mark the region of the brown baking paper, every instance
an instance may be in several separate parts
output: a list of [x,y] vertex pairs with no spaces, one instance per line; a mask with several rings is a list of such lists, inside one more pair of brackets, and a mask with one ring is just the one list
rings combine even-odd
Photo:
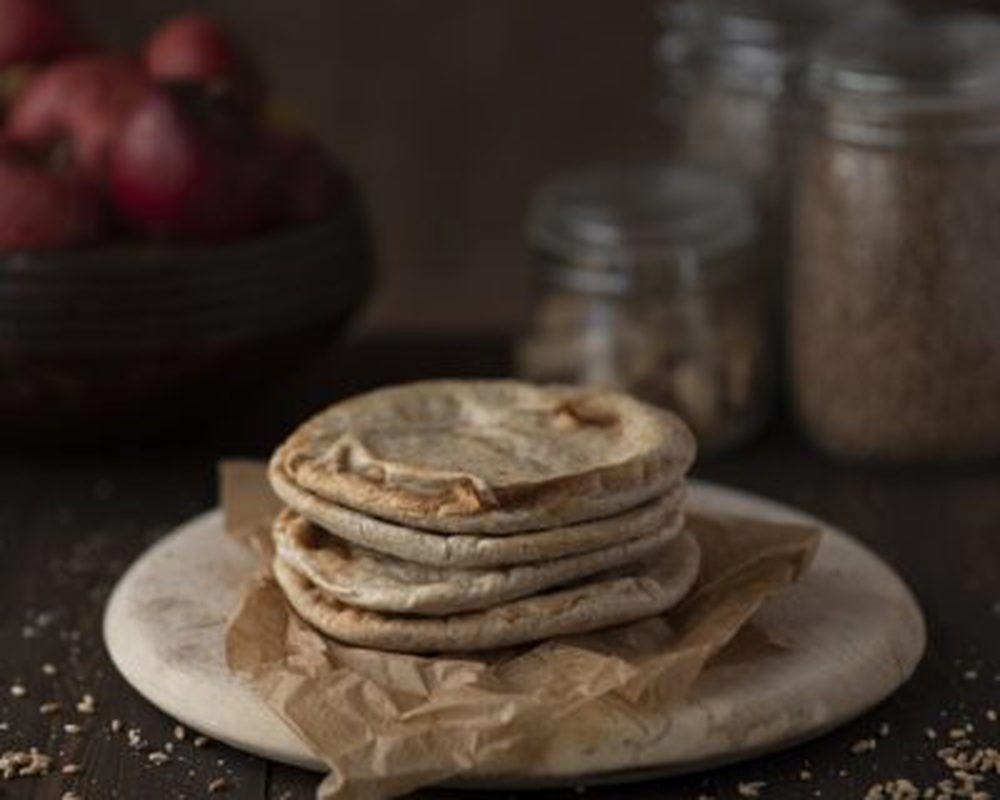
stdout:
[[280,505],[271,494],[260,465],[241,462],[222,466],[223,505],[230,534],[253,546],[262,554],[262,574],[250,585],[226,632],[227,662],[332,770],[318,791],[318,800],[379,800],[452,779],[515,776],[540,756],[557,726],[599,730],[603,719],[634,715],[644,736],[655,738],[670,725],[670,713],[722,650],[727,661],[761,648],[779,646],[748,623],[765,599],[796,579],[808,565],[818,544],[819,532],[815,528],[725,517],[695,517],[688,522],[703,550],[702,574],[692,594],[666,615],[608,630],[485,655],[426,657],[367,650],[340,644],[318,634],[291,611],[268,571],[268,521]]

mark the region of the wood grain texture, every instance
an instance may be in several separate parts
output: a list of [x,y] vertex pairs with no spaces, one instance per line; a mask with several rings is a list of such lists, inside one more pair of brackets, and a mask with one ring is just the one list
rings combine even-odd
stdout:
[[[316,371],[216,432],[196,431],[197,443],[176,442],[171,450],[114,452],[102,456],[1,452],[0,459],[0,717],[10,728],[0,732],[0,750],[35,745],[55,754],[60,746],[86,766],[80,779],[54,777],[0,782],[3,800],[58,800],[63,789],[76,784],[87,800],[204,797],[208,780],[229,770],[235,778],[234,791],[221,797],[293,800],[312,798],[316,778],[214,746],[206,750],[180,747],[182,763],[156,768],[102,729],[114,716],[139,727],[152,743],[163,744],[174,725],[130,691],[109,665],[98,636],[99,614],[112,581],[138,553],[163,532],[214,503],[214,462],[221,456],[261,456],[308,411],[349,392],[415,377],[503,374],[510,363],[503,342],[469,338],[457,341],[409,338],[368,340],[336,353]],[[691,778],[588,791],[586,797],[637,800],[694,797],[708,791],[721,800],[736,800],[740,781],[768,781],[760,796],[794,800],[809,798],[861,798],[873,780],[905,776],[925,786],[946,776],[922,730],[972,722],[980,743],[998,745],[1000,727],[984,718],[987,708],[1000,706],[1000,544],[1000,467],[957,470],[874,470],[829,462],[802,447],[789,432],[780,427],[737,455],[698,466],[700,476],[790,502],[851,531],[895,565],[915,590],[929,622],[930,649],[912,681],[871,714],[833,734],[780,755]],[[95,694],[99,711],[77,739],[63,734],[60,723],[83,717],[73,712],[55,721],[37,713],[42,699],[72,700],[87,690]],[[848,748],[859,739],[874,735],[882,721],[891,726],[873,754],[852,757]],[[22,629],[40,611],[56,612],[52,622],[25,639]],[[421,798],[476,798],[480,793],[427,791]],[[30,691],[27,698],[12,698],[6,686],[17,679]],[[42,675],[41,664],[48,661],[63,667],[56,678]],[[569,799],[571,790],[522,796]],[[814,775],[808,782],[798,777],[804,767]],[[997,794],[997,778],[986,786]]]

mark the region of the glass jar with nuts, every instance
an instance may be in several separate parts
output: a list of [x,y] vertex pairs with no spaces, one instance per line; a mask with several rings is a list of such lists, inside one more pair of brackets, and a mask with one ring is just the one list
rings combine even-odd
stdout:
[[598,384],[621,388],[675,411],[693,427],[704,452],[718,451],[744,441],[759,429],[766,415],[771,391],[771,338],[767,329],[766,291],[757,260],[758,229],[745,186],[712,168],[676,162],[601,168],[556,177],[538,190],[530,212],[527,234],[538,265],[543,290],[529,331],[520,342],[517,355],[520,373],[531,380]]

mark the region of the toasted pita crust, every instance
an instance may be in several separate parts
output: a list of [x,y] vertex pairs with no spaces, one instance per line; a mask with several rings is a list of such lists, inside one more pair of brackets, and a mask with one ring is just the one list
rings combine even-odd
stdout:
[[483,536],[471,534],[446,534],[409,527],[372,517],[320,498],[294,485],[275,470],[272,463],[271,483],[279,497],[293,509],[317,525],[352,543],[409,561],[430,566],[464,568],[482,568],[541,561],[595,550],[650,535],[664,528],[682,524],[681,510],[686,493],[684,485],[677,485],[666,494],[638,507],[607,518],[568,525],[547,530],[496,536]]
[[430,381],[378,390],[334,405],[302,425],[274,454],[270,472],[322,499],[375,516],[424,529],[489,535],[545,529],[613,515],[647,502],[675,485],[691,464],[696,449],[692,434],[676,416],[621,393],[602,389],[561,386],[540,386],[514,381]]
[[353,545],[315,526],[294,512],[287,510],[274,523],[273,534],[277,556],[310,581],[323,595],[356,607],[389,612],[438,616],[487,608],[561,586],[594,575],[657,556],[682,531],[679,524],[647,536],[586,553],[538,563],[486,569],[453,569],[415,564]]
[[686,532],[669,544],[660,557],[634,569],[631,574],[612,573],[583,584],[481,610],[437,618],[399,615],[356,608],[325,596],[315,585],[280,559],[274,560],[274,575],[296,613],[323,633],[337,640],[364,647],[401,652],[469,652],[496,649],[556,637],[606,628],[661,613],[679,602],[688,592],[697,578],[700,556],[697,542]]

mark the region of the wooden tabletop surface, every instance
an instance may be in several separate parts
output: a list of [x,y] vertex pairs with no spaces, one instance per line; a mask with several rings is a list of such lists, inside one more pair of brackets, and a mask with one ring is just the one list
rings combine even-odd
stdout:
[[[242,416],[226,412],[226,428],[193,436],[193,441],[93,454],[3,452],[0,456],[0,752],[36,749],[53,757],[51,774],[0,782],[0,799],[58,800],[72,790],[85,800],[208,797],[211,782],[224,778],[224,791],[212,797],[288,800],[313,797],[318,777],[242,754],[215,743],[195,748],[192,731],[175,740],[175,724],[130,690],[107,660],[100,634],[101,610],[115,579],[142,550],[176,524],[214,504],[214,463],[224,456],[263,456],[297,418],[328,401],[366,387],[421,377],[505,374],[508,362],[503,342],[382,339],[347,344],[320,366]],[[691,778],[586,790],[593,798],[742,798],[758,791],[761,798],[862,798],[877,781],[904,778],[923,789],[952,775],[937,753],[962,726],[971,725],[970,748],[1000,747],[1000,544],[1000,466],[942,470],[875,469],[832,463],[804,447],[789,430],[778,424],[751,447],[697,467],[698,476],[767,495],[810,511],[853,533],[895,565],[917,594],[929,621],[930,650],[914,678],[892,698],[861,719],[825,737],[776,756]],[[1000,774],[991,774],[977,788],[1000,799]],[[482,793],[429,790],[419,796],[469,798]],[[852,746],[873,737],[875,750],[853,755]],[[538,797],[574,797],[574,790],[534,794]],[[170,761],[157,766],[148,755],[164,751]],[[61,703],[56,713],[41,713],[45,703]],[[61,774],[66,765],[78,765],[79,773]]]

